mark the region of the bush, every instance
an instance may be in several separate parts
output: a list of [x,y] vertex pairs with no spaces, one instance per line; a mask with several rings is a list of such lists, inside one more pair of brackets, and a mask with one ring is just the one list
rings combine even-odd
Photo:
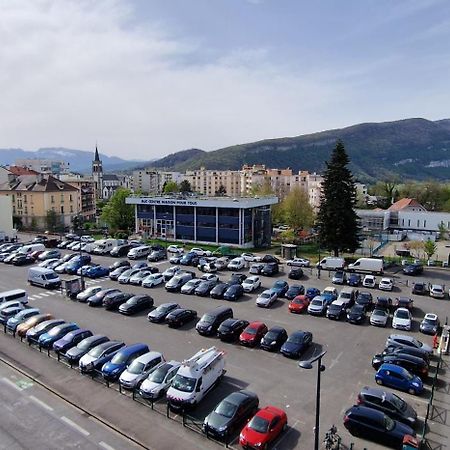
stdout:
[[128,234],[125,232],[116,232],[114,237],[117,239],[126,239],[128,238]]

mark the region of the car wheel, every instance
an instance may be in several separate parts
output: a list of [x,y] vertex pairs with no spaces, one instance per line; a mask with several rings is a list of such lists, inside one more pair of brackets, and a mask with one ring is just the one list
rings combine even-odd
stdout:
[[408,391],[408,393],[412,395],[416,395],[416,391],[412,388],[409,388]]
[[287,421],[283,426],[282,429],[282,431],[286,431],[288,427]]
[[379,385],[383,385],[383,381],[380,379],[376,379],[376,383]]

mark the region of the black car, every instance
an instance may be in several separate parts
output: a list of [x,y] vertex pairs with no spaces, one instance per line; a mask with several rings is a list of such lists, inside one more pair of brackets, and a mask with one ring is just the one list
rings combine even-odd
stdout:
[[109,270],[112,271],[120,267],[123,267],[130,268],[131,266],[130,262],[127,260],[121,260],[119,261],[118,261],[109,266]]
[[397,297],[395,303],[395,309],[400,308],[405,308],[411,311],[412,311],[413,307],[413,299],[412,299],[409,297]]
[[71,363],[76,363],[81,357],[87,353],[93,348],[110,340],[108,337],[103,335],[94,335],[84,339],[75,346],[68,350],[63,356]]
[[142,244],[134,243],[130,243],[126,244],[114,247],[110,252],[110,255],[114,257],[119,257],[126,256],[130,250],[141,245]]
[[249,325],[249,321],[234,318],[230,318],[221,323],[218,329],[217,334],[220,340],[224,341],[228,341],[228,342],[237,340],[245,328]]
[[231,276],[230,281],[229,279],[228,284],[232,285],[237,284],[242,284],[243,281],[247,278],[246,275],[239,273],[233,273]]
[[214,299],[223,299],[224,294],[231,285],[228,283],[219,283],[211,290],[210,295],[210,297]]
[[404,368],[409,372],[420,377],[422,380],[426,380],[428,377],[429,366],[422,358],[407,354],[402,353],[398,353],[394,355],[390,355],[376,354],[372,359],[372,367],[377,371],[381,365],[385,363],[397,365]]
[[422,349],[410,346],[389,346],[384,349],[382,354],[385,355],[407,354],[418,357],[422,359],[429,364],[430,360],[430,357],[427,351]]
[[260,347],[265,350],[270,351],[278,351],[285,342],[288,337],[287,333],[285,329],[279,326],[275,326],[270,328],[261,340]]
[[207,296],[209,295],[211,291],[217,283],[217,281],[210,280],[208,281],[202,281],[195,289],[195,295],[200,296]]
[[132,296],[132,294],[130,293],[116,292],[118,293],[112,293],[105,296],[102,303],[106,310],[111,310],[118,309],[120,305],[121,305],[129,300]]
[[350,286],[354,287],[358,287],[361,283],[362,279],[361,280],[361,275],[353,273],[349,275],[347,279],[347,284]]
[[154,303],[153,298],[148,295],[144,294],[139,294],[133,296],[119,306],[119,312],[125,315],[129,315],[148,309],[152,307]]
[[106,296],[113,293],[118,293],[122,292],[118,289],[114,288],[108,288],[110,289],[105,289],[98,292],[94,295],[88,298],[87,300],[87,304],[92,307],[98,306],[102,306],[103,305],[103,301]]
[[12,261],[12,264],[16,266],[19,266],[32,264],[36,261],[31,256],[27,255],[19,255],[15,257],[14,257]]
[[413,284],[412,290],[412,294],[421,295],[428,295],[429,293],[428,286],[426,283],[422,282],[417,282]]
[[291,300],[295,298],[295,297],[299,295],[303,295],[305,293],[305,289],[303,285],[291,285],[284,295],[285,298],[289,300]]
[[197,312],[194,310],[182,308],[178,308],[170,312],[166,317],[166,321],[169,327],[176,328],[180,327],[193,320],[197,318]]
[[292,267],[289,272],[288,274],[288,278],[291,279],[297,280],[301,279],[304,275],[303,269],[299,267]]
[[364,406],[354,406],[345,412],[344,419],[344,426],[353,436],[361,436],[367,439],[395,448],[401,448],[404,436],[407,435],[415,436],[414,430],[409,426],[401,422],[392,419],[382,412],[375,409]]
[[279,266],[277,262],[269,262],[267,263],[266,263],[261,272],[262,275],[268,276],[272,276],[279,273]]
[[340,320],[345,316],[347,303],[337,301],[336,303],[332,302],[328,308],[326,314],[327,318],[331,320]]
[[423,273],[423,266],[420,264],[409,264],[405,266],[404,266],[402,270],[403,270],[403,273],[407,275],[419,275]]
[[172,311],[180,307],[181,306],[176,303],[172,302],[170,303],[166,303],[162,304],[155,309],[149,313],[147,317],[150,322],[159,323],[164,322],[168,314]]
[[373,306],[373,298],[371,293],[366,291],[363,291],[359,292],[356,298],[356,304],[360,305],[365,306],[366,310],[371,310]]
[[274,263],[279,264],[280,262],[280,260],[276,257],[272,255],[268,254],[267,254],[259,260],[263,263]]
[[391,311],[392,307],[392,299],[388,297],[377,297],[377,298],[374,305],[374,309],[382,309],[388,312]]
[[109,278],[114,281],[117,281],[120,275],[124,272],[130,269],[130,267],[124,266],[120,267],[119,267],[113,270],[109,273]]
[[224,300],[233,301],[237,301],[244,294],[244,290],[241,284],[236,284],[232,285],[224,292],[223,297]]
[[365,386],[357,396],[357,404],[381,411],[392,419],[402,422],[412,427],[415,425],[417,418],[417,413],[412,407],[396,394],[379,388],[374,388]]
[[226,439],[234,433],[241,430],[244,423],[258,411],[259,401],[257,395],[252,392],[245,390],[241,390],[232,393],[225,397],[204,420],[203,426],[203,430],[207,435],[211,435],[219,439]]
[[280,352],[285,356],[291,358],[299,358],[301,355],[312,343],[313,336],[311,332],[300,331],[296,331],[290,335],[286,341],[281,347]]
[[347,321],[354,324],[363,324],[366,318],[366,307],[363,305],[359,304],[355,304],[350,310],[347,314]]

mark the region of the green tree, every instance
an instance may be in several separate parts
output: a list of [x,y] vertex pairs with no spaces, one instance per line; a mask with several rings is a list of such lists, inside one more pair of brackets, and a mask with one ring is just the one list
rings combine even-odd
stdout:
[[174,181],[168,181],[164,183],[163,189],[163,193],[174,193],[179,191],[179,187],[177,183]]
[[281,204],[283,211],[284,221],[295,230],[297,231],[301,229],[308,229],[314,224],[314,212],[309,202],[308,196],[304,189],[300,188],[299,186],[295,186],[286,197]]
[[216,196],[225,196],[227,193],[225,186],[222,184],[221,183],[218,189],[215,193]]
[[275,193],[272,187],[271,182],[269,177],[263,179],[263,181],[252,186],[251,193],[253,195],[262,195],[260,196],[269,195],[274,195]]
[[448,231],[449,231],[447,227],[445,226],[443,222],[441,222],[438,226],[439,233],[439,237],[442,239],[444,239],[448,238]]
[[433,241],[429,239],[425,242],[424,243],[424,250],[429,260],[430,259],[431,259],[434,254],[436,253],[437,247],[436,243]]
[[58,217],[55,211],[51,209],[47,211],[46,216],[46,225],[48,230],[53,231],[56,229],[58,222]]
[[190,183],[188,180],[184,180],[180,183],[179,187],[179,191],[183,193],[185,193],[192,192],[192,188]]
[[322,186],[321,199],[321,203],[318,215],[317,225],[319,230],[319,238],[322,246],[333,252],[336,257],[340,252],[345,251],[353,253],[359,247],[359,231],[358,218],[355,211],[356,199],[356,193],[355,184],[352,173],[347,167],[349,163],[349,159],[342,142],[338,141],[335,148],[332,153],[330,162],[327,162]]
[[135,219],[134,212],[134,206],[125,203],[125,199],[131,195],[131,191],[129,189],[119,188],[115,192],[107,204],[103,207],[101,219],[113,230],[129,230],[134,228],[134,223]]

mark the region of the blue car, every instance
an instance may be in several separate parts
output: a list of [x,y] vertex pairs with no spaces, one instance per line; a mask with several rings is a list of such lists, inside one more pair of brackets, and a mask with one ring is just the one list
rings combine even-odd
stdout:
[[299,330],[291,334],[281,348],[280,351],[284,356],[291,358],[296,358],[300,357],[303,352],[312,344],[313,337],[312,333]]
[[337,299],[337,297],[335,293],[328,291],[324,290],[321,295],[325,298],[327,305],[330,305],[333,301]]
[[278,297],[283,297],[288,290],[289,289],[289,285],[286,281],[282,280],[277,280],[273,285],[271,289],[271,291],[276,293]]
[[379,368],[375,375],[375,380],[377,384],[386,386],[407,392],[413,395],[418,395],[422,393],[423,389],[423,384],[421,379],[417,376],[412,375],[411,373],[402,367],[392,364],[385,363]]
[[89,268],[86,272],[86,276],[92,278],[96,278],[106,276],[109,274],[109,269],[105,267],[101,266],[96,266]]
[[37,308],[28,308],[30,309],[25,309],[21,311],[13,317],[9,319],[8,320],[6,324],[6,329],[11,332],[15,333],[17,327],[20,323],[24,322],[31,317],[35,315],[40,314],[40,310]]
[[140,343],[126,346],[119,350],[110,361],[105,363],[102,367],[101,371],[103,376],[105,380],[110,381],[117,381],[121,374],[134,359],[150,351],[149,347],[145,344]]
[[180,260],[180,264],[183,265],[191,265],[195,263],[193,262],[198,260],[198,255],[194,252],[190,252],[186,254],[182,256],[182,257]]
[[64,353],[71,348],[75,346],[84,339],[89,337],[93,335],[92,331],[85,329],[80,329],[78,328],[66,334],[60,339],[53,343],[53,350],[57,353]]
[[350,274],[347,280],[347,284],[350,286],[357,287],[361,284],[361,275],[353,273],[354,274]]
[[76,274],[79,268],[90,263],[91,261],[91,256],[89,255],[84,254],[82,255],[76,256],[76,257],[70,260],[65,269],[66,273],[71,274]]
[[320,295],[320,290],[314,287],[308,287],[305,293],[305,297],[309,300],[311,300],[315,297],[319,295]]
[[56,326],[47,332],[41,335],[38,340],[38,345],[43,348],[51,349],[54,343],[63,337],[63,336],[72,331],[79,328],[76,323],[65,323]]

